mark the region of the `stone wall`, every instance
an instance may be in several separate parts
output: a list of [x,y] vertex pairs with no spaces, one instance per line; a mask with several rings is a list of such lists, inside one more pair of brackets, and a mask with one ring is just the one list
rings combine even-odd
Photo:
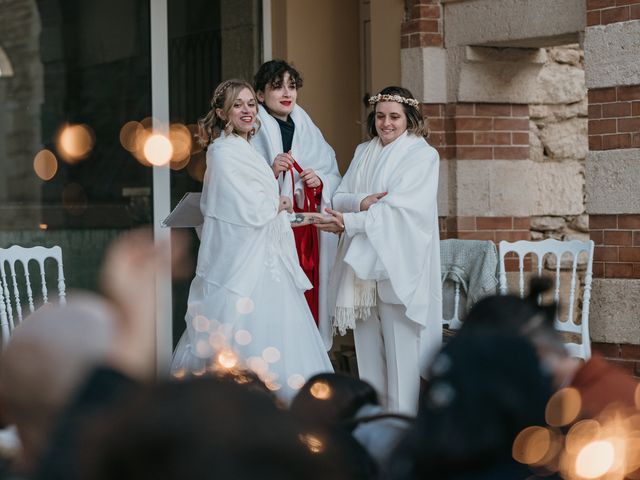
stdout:
[[[529,106],[530,128],[530,159],[544,166],[555,164],[579,164],[579,169],[567,187],[580,195],[580,211],[553,212],[549,211],[531,217],[531,238],[535,240],[550,238],[561,240],[579,239],[588,240],[588,218],[586,214],[584,199],[585,193],[584,164],[588,150],[587,131],[587,94],[584,79],[584,54],[578,45],[546,48],[547,60],[539,75],[545,79],[540,92],[546,102]],[[554,198],[558,195],[549,184],[550,189],[544,193]]]

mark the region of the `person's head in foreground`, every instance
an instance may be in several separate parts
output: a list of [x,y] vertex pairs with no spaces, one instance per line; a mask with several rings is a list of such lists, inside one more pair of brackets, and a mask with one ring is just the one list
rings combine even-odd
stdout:
[[10,341],[0,359],[0,398],[6,409],[6,421],[16,425],[22,445],[23,468],[31,470],[47,449],[49,438],[58,417],[93,367],[105,361],[111,344],[115,314],[113,308],[103,300],[91,293],[71,295],[66,306],[47,304],[28,316],[14,330]]

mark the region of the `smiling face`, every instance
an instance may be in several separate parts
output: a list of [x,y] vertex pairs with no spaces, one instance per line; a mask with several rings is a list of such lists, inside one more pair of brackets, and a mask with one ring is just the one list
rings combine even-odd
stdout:
[[247,88],[243,88],[238,94],[231,105],[226,112],[218,111],[219,116],[231,124],[234,132],[243,138],[248,139],[248,135],[254,127],[255,121],[257,114],[257,105],[253,93]]
[[376,104],[375,127],[378,135],[383,145],[387,145],[395,140],[407,130],[407,118],[403,107],[400,103],[391,101],[382,101]]
[[271,115],[285,122],[295,105],[297,98],[297,87],[295,82],[291,77],[288,71],[283,74],[282,81],[273,85],[268,83],[265,87],[265,91],[257,91],[258,100],[264,104]]

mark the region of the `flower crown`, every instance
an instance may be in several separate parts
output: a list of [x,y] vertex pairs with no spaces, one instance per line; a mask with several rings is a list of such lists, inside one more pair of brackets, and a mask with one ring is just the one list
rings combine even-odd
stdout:
[[407,98],[400,95],[394,94],[395,95],[387,94],[382,94],[378,93],[378,94],[369,98],[368,102],[371,106],[381,101],[390,101],[407,104],[414,107],[414,108],[418,108],[419,104],[418,100],[411,98]]

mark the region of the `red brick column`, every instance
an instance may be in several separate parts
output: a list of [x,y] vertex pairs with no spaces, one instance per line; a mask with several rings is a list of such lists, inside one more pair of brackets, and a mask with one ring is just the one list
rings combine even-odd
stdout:
[[[610,315],[615,309],[616,298],[608,300],[605,293],[607,288],[620,289],[620,279],[628,280],[632,286],[640,277],[640,212],[636,213],[632,203],[625,205],[623,201],[617,209],[596,207],[590,211],[589,222],[590,236],[595,244],[593,271],[594,279],[594,295],[603,295]],[[588,95],[588,125],[589,149],[597,162],[602,160],[605,151],[633,149],[640,148],[640,85],[625,85],[609,86],[613,81],[604,79],[600,76],[592,80]],[[596,26],[640,20],[640,0],[586,0],[587,16],[586,37],[599,30]],[[640,339],[633,344],[611,343],[593,343],[593,350],[602,353],[608,360],[640,378]],[[625,318],[627,322],[636,323],[635,312],[631,311]],[[614,158],[619,152],[606,152]],[[594,318],[592,322],[607,320]],[[588,64],[591,59],[587,55],[585,60]],[[600,214],[604,211],[621,212]],[[604,88],[593,88],[595,84]]]
[[407,17],[405,21],[402,25],[401,36],[401,48],[405,48],[435,46],[443,47],[443,35],[442,6],[440,0],[412,0],[408,2]]
[[633,148],[640,148],[640,85],[634,86],[622,86],[589,90],[588,94],[589,104],[589,150],[603,150]]
[[587,0],[587,26],[603,25],[632,20],[640,19],[640,0]]

